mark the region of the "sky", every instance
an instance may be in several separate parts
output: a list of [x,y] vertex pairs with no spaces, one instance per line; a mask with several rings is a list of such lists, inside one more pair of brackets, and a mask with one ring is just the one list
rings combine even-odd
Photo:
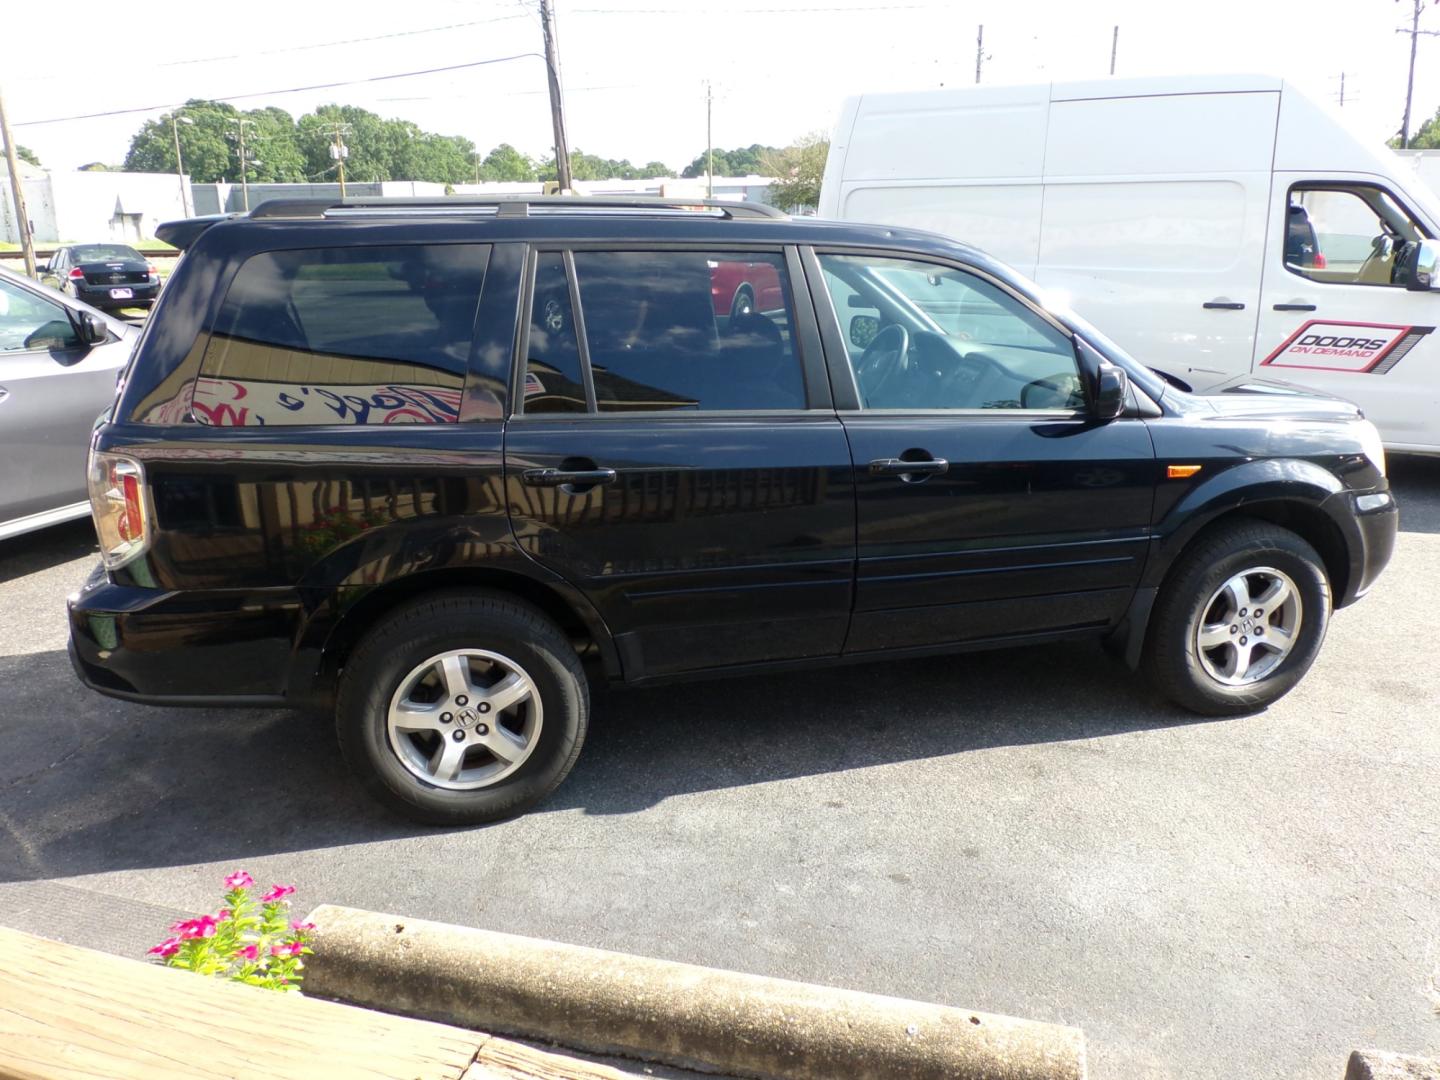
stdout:
[[[963,87],[974,83],[977,25],[984,24],[983,83],[1029,83],[1108,76],[1113,27],[1119,26],[1116,76],[1248,71],[1282,75],[1316,98],[1337,104],[1341,72],[1345,74],[1344,120],[1375,143],[1397,132],[1403,110],[1409,38],[1395,30],[1410,23],[1411,0],[903,0],[557,0],[555,6],[570,145],[590,153],[682,168],[706,147],[706,81],[712,83],[714,145],[785,144],[805,133],[832,128],[844,97],[868,91]],[[0,83],[16,142],[34,150],[47,168],[72,168],[96,160],[118,164],[140,124],[189,98],[246,96],[237,108],[281,107],[295,116],[331,101],[413,121],[428,131],[471,138],[483,152],[506,141],[535,156],[550,154],[550,124],[536,0],[426,0],[422,3],[249,0],[236,6],[150,0],[140,9],[82,0],[59,4],[9,0]],[[1440,107],[1440,37],[1420,37],[1412,130]],[[519,58],[452,71],[295,93],[273,91],[515,57]],[[1440,5],[1427,0],[1421,26],[1440,32]],[[38,122],[123,108],[143,111],[92,119]]]

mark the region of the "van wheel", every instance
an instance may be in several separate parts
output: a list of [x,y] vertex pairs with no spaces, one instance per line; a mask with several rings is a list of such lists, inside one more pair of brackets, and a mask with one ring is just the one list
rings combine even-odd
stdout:
[[578,657],[563,632],[539,611],[513,598],[478,591],[446,594],[407,605],[385,618],[368,633],[344,665],[337,698],[336,723],[342,753],[365,787],[381,802],[418,822],[441,825],[476,824],[516,815],[548,796],[570,772],[580,751],[588,721],[588,687]]
[[1222,524],[1203,534],[1182,557],[1160,595],[1145,647],[1145,668],[1157,689],[1180,706],[1208,716],[1238,715],[1262,709],[1288,693],[1302,678],[1318,654],[1328,626],[1331,598],[1323,562],[1312,546],[1292,531],[1260,521],[1249,520]]

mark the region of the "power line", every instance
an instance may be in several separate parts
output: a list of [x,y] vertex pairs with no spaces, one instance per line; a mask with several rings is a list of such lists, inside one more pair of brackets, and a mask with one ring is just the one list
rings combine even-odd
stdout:
[[277,55],[303,51],[345,46],[466,28],[525,18],[524,14],[499,16],[495,18],[463,22],[445,25],[357,38],[286,47],[282,48],[193,59],[179,60],[150,65],[156,67],[181,66],[261,56]]
[[949,4],[924,3],[912,4],[848,6],[765,7],[743,8],[686,8],[682,10],[654,8],[571,8],[571,14],[627,14],[676,16],[714,14],[761,14],[772,15],[817,13],[894,11],[901,10],[932,10],[951,7]]
[[[358,85],[440,73],[491,65],[527,58],[545,58],[534,51],[519,54],[428,69],[297,87],[211,97],[203,100],[209,101],[226,102]],[[12,126],[34,126],[55,123],[158,111],[179,107],[185,103],[167,102],[161,104],[23,122]]]

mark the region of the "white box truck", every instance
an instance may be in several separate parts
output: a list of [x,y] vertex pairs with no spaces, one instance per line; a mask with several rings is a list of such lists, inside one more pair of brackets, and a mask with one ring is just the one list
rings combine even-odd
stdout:
[[819,204],[819,216],[926,228],[950,235],[1010,263],[1099,326],[1140,360],[1200,391],[1248,372],[1320,389],[1359,403],[1393,449],[1440,453],[1440,294],[1428,265],[1440,227],[1440,207],[1410,165],[1352,135],[1335,116],[1277,77],[1216,75],[875,94],[847,99],[832,140]]

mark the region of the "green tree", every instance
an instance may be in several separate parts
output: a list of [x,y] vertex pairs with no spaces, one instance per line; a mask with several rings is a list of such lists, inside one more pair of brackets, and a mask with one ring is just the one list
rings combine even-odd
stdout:
[[829,149],[828,137],[821,131],[804,135],[789,147],[763,154],[759,164],[762,174],[774,178],[769,185],[768,201],[784,210],[818,206],[820,189]]
[[[761,163],[764,155],[776,153],[776,148],[756,144],[746,147],[727,150],[716,148],[713,153],[714,159],[714,174],[718,176],[740,176],[762,173]],[[707,154],[703,151],[680,174],[685,178],[705,177],[707,170]]]
[[274,107],[244,113],[244,117],[254,123],[247,131],[247,156],[254,162],[249,179],[253,182],[304,182],[307,178],[307,162],[299,147],[295,122],[287,111]]
[[[1435,115],[1425,120],[1411,136],[1409,149],[1433,149],[1440,148],[1440,110]],[[1398,134],[1389,141],[1389,145],[1393,148],[1400,148],[1400,139]]]
[[41,163],[36,154],[31,150],[23,145],[17,144],[15,148],[18,159],[38,168],[41,167]]
[[659,178],[671,176],[672,172],[668,166],[664,163],[659,161],[653,161],[646,164],[640,171],[639,175],[643,178]]
[[[190,124],[180,123],[178,129],[185,171],[194,181],[205,183],[238,178],[238,161],[229,135],[234,129],[233,121],[239,114],[234,107],[226,103],[193,99],[175,111],[175,115],[189,120]],[[177,168],[174,152],[174,139],[170,115],[147,121],[132,139],[122,169],[133,172],[175,172]]]
[[524,182],[537,180],[537,163],[510,144],[502,143],[490,151],[479,165],[479,179],[489,181]]

